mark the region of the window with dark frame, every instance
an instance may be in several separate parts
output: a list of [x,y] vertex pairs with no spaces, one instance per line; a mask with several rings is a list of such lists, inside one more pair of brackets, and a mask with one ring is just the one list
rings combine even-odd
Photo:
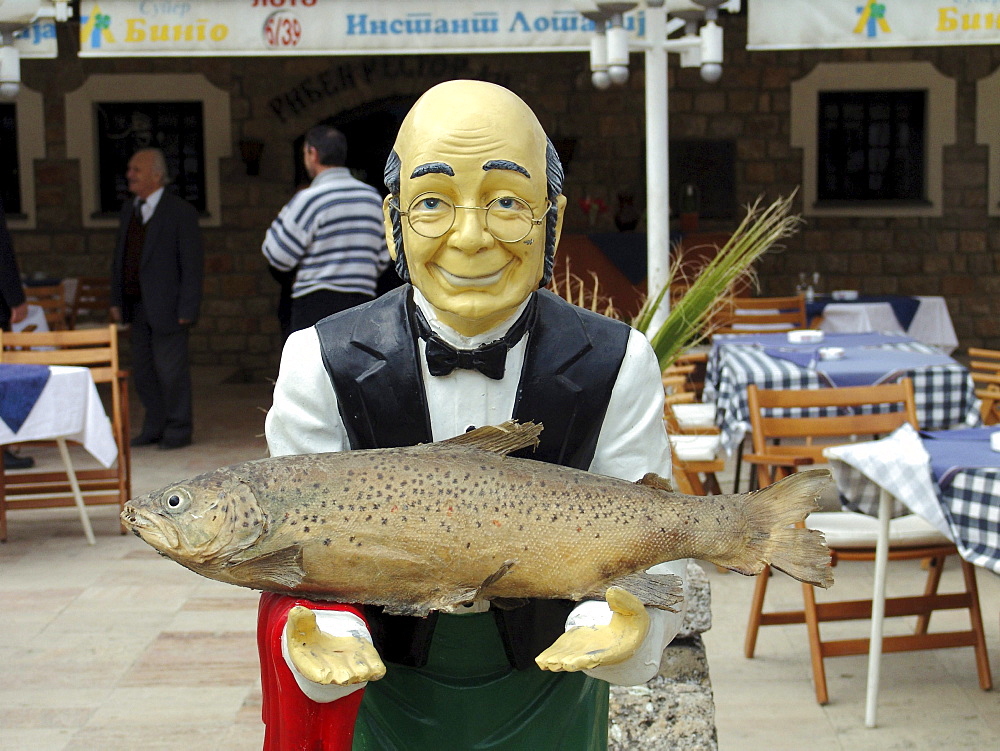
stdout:
[[819,92],[818,125],[817,202],[925,202],[926,91]]
[[99,214],[117,214],[122,204],[129,196],[125,174],[131,154],[142,148],[158,148],[163,151],[170,180],[168,189],[190,203],[201,213],[206,213],[204,126],[203,104],[199,102],[96,102],[99,178]]
[[0,107],[0,196],[6,216],[15,215],[22,213],[22,204],[20,190],[17,123],[16,118],[16,105],[12,103],[2,103]]
[[694,186],[698,197],[696,211],[702,219],[732,219],[736,216],[738,205],[736,194],[736,144],[733,140],[673,139],[669,142],[670,207],[674,214],[684,211],[682,195],[685,184]]

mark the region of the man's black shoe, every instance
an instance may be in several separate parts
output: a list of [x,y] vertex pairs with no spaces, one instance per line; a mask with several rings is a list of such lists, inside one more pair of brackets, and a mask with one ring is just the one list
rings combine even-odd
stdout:
[[6,469],[27,469],[33,467],[35,464],[34,458],[27,456],[20,456],[13,453],[9,450],[3,449],[3,467]]
[[130,445],[134,447],[152,445],[160,442],[161,438],[159,435],[153,435],[141,433],[130,441]]
[[182,448],[191,445],[192,442],[190,438],[174,439],[169,439],[165,438],[159,441],[159,448],[162,450],[168,450]]

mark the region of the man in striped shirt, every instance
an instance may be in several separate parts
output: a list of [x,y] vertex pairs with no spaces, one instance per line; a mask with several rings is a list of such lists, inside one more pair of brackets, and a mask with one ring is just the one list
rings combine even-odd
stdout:
[[267,232],[261,251],[270,265],[280,271],[296,270],[292,293],[290,330],[284,334],[310,327],[327,316],[375,298],[377,280],[389,263],[383,223],[382,200],[376,189],[354,178],[345,166],[347,146],[344,134],[329,125],[318,125],[307,131],[303,152],[305,168],[312,181],[309,187],[299,191],[281,211]]

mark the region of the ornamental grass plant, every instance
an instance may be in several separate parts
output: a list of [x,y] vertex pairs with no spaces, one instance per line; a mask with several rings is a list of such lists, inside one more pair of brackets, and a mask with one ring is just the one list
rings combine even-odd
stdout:
[[[712,333],[712,322],[718,312],[730,302],[737,281],[748,279],[755,284],[752,266],[764,253],[781,248],[780,241],[795,233],[802,220],[799,215],[789,214],[795,193],[779,198],[763,209],[760,198],[747,208],[747,213],[729,239],[707,263],[691,279],[685,271],[685,259],[677,254],[671,265],[668,281],[655,295],[648,298],[631,324],[647,336],[658,358],[661,371],[670,366],[680,354],[708,339]],[[649,332],[657,310],[663,303],[671,306],[664,321],[650,337]],[[670,299],[671,288],[685,290],[675,300]]]

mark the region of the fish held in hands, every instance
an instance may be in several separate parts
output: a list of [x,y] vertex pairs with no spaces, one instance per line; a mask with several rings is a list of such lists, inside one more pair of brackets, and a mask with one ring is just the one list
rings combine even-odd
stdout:
[[409,447],[274,457],[221,468],[129,501],[122,514],[123,523],[160,553],[208,578],[251,588],[352,603],[381,605],[390,613],[421,615],[485,599],[505,607],[528,598],[601,599],[609,586],[620,586],[652,606],[668,608],[681,599],[676,577],[645,574],[652,565],[671,560],[696,557],[750,576],[770,565],[802,581],[825,587],[832,583],[829,552],[819,532],[792,526],[806,518],[830,476],[826,470],[803,471],[767,488],[747,494],[691,496],[673,492],[667,481],[651,473],[635,483],[507,454],[536,444],[542,425],[512,422],[484,427],[448,440]]

